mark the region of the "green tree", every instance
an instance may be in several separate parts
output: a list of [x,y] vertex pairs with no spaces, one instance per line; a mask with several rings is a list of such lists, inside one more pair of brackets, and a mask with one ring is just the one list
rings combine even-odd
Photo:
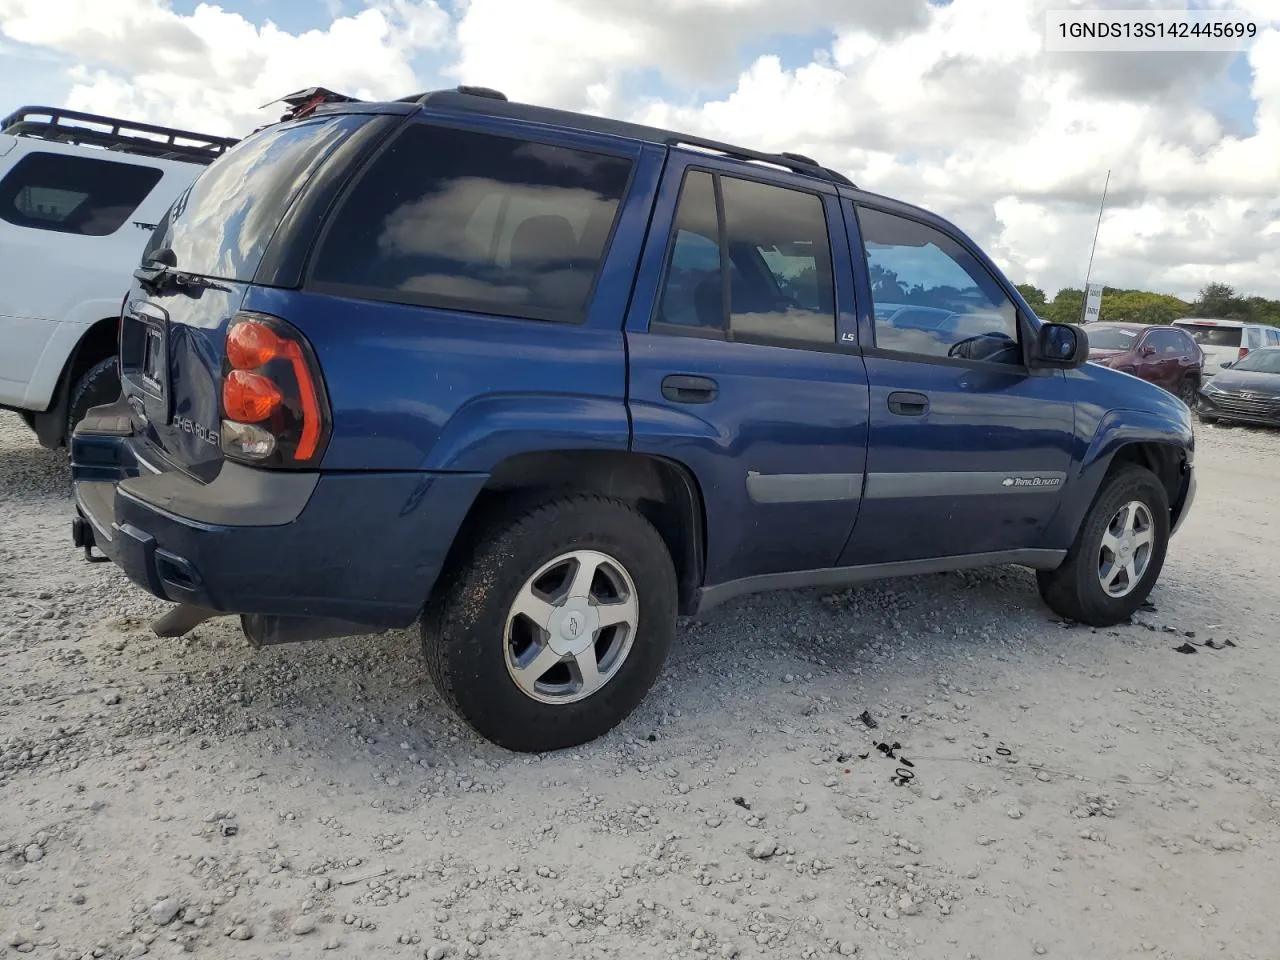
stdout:
[[1192,316],[1220,319],[1249,320],[1249,307],[1245,300],[1237,296],[1233,287],[1224,283],[1212,282],[1205,285],[1200,291],[1197,299],[1192,306]]
[[1017,284],[1016,288],[1022,296],[1037,315],[1041,315],[1047,303],[1045,292],[1040,288],[1030,284],[1022,283],[1024,284]]

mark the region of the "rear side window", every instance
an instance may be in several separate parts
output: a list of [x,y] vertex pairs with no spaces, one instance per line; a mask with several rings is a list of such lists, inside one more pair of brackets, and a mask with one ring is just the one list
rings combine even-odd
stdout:
[[1223,327],[1208,325],[1195,325],[1189,324],[1181,327],[1201,346],[1220,347],[1239,347],[1241,343],[1242,327]]
[[162,178],[162,171],[152,167],[109,160],[44,152],[34,152],[22,158],[0,183],[0,217],[17,226],[90,236],[107,236],[119,230]]
[[213,163],[175,202],[155,230],[143,254],[144,261],[164,246],[173,250],[179,270],[224,280],[250,282],[274,233],[294,199],[327,156],[358,127],[369,120],[367,116],[345,115],[271,127],[240,142]]
[[[794,347],[831,346],[835,338],[835,312],[832,261],[824,207],[819,195],[751,180],[689,170],[682,185],[664,283],[654,322],[661,331],[725,337],[726,328],[732,339]],[[721,248],[729,254],[722,266]]]
[[576,149],[419,123],[407,128],[376,160],[348,195],[330,223],[313,265],[312,288],[357,297],[540,320],[581,322],[630,177],[632,162],[623,158]]

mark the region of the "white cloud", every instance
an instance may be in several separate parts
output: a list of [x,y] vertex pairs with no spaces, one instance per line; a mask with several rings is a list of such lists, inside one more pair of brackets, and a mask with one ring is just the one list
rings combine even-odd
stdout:
[[[1052,289],[1081,282],[1104,176],[1111,169],[1110,206],[1099,240],[1094,272],[1109,282],[1191,294],[1208,280],[1225,278],[1245,291],[1280,296],[1280,195],[1280,32],[1267,33],[1250,52],[1256,133],[1234,137],[1200,102],[1227,62],[1218,55],[1052,55],[1042,52],[1045,9],[1084,5],[1073,0],[956,0],[942,8],[911,0],[456,0],[453,21],[434,0],[368,0],[360,10],[300,35],[205,4],[182,16],[165,0],[0,0],[0,39],[68,59],[68,104],[219,132],[243,132],[277,113],[255,108],[287,92],[316,82],[360,97],[398,97],[426,86],[421,72],[501,88],[516,99],[637,119],[763,148],[797,150],[850,174],[860,185],[936,209],[984,244],[1013,277]],[[767,49],[769,36],[819,37],[824,30],[835,40],[796,66],[796,48],[742,62],[742,49]],[[1280,21],[1280,0],[1211,0],[1210,5]],[[657,74],[667,86],[667,99],[637,97],[637,76]],[[1179,9],[1183,0],[1159,0],[1148,5]],[[1142,0],[1115,0],[1111,7],[1141,6]]]

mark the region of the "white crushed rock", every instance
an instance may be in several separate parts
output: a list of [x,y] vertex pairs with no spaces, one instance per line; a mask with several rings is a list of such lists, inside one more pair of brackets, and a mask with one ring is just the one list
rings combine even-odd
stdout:
[[644,706],[618,730],[595,744],[543,758],[507,754],[472,735],[444,709],[429,686],[413,632],[251,651],[233,621],[210,621],[182,640],[157,640],[146,625],[162,608],[108,564],[85,564],[69,543],[69,482],[63,456],[40,449],[16,417],[0,413],[0,859],[0,953],[70,960],[192,954],[211,958],[309,956],[592,958],[826,957],[1271,956],[1278,937],[1271,892],[1280,888],[1280,788],[1278,596],[1280,432],[1198,427],[1199,497],[1147,611],[1133,625],[1102,631],[1059,625],[1039,603],[1030,573],[1014,568],[743,599],[684,627],[669,665]]

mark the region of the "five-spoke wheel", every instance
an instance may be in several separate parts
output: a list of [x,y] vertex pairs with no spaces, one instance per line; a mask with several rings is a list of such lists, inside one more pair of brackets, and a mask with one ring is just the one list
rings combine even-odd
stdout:
[[653,525],[627,503],[594,496],[575,496],[540,505],[517,517],[492,520],[486,528],[472,532],[472,550],[454,559],[423,612],[423,639],[429,670],[444,699],[483,736],[509,749],[537,752],[576,746],[605,734],[634,710],[655,681],[674,636],[677,599],[676,577],[668,547]]

